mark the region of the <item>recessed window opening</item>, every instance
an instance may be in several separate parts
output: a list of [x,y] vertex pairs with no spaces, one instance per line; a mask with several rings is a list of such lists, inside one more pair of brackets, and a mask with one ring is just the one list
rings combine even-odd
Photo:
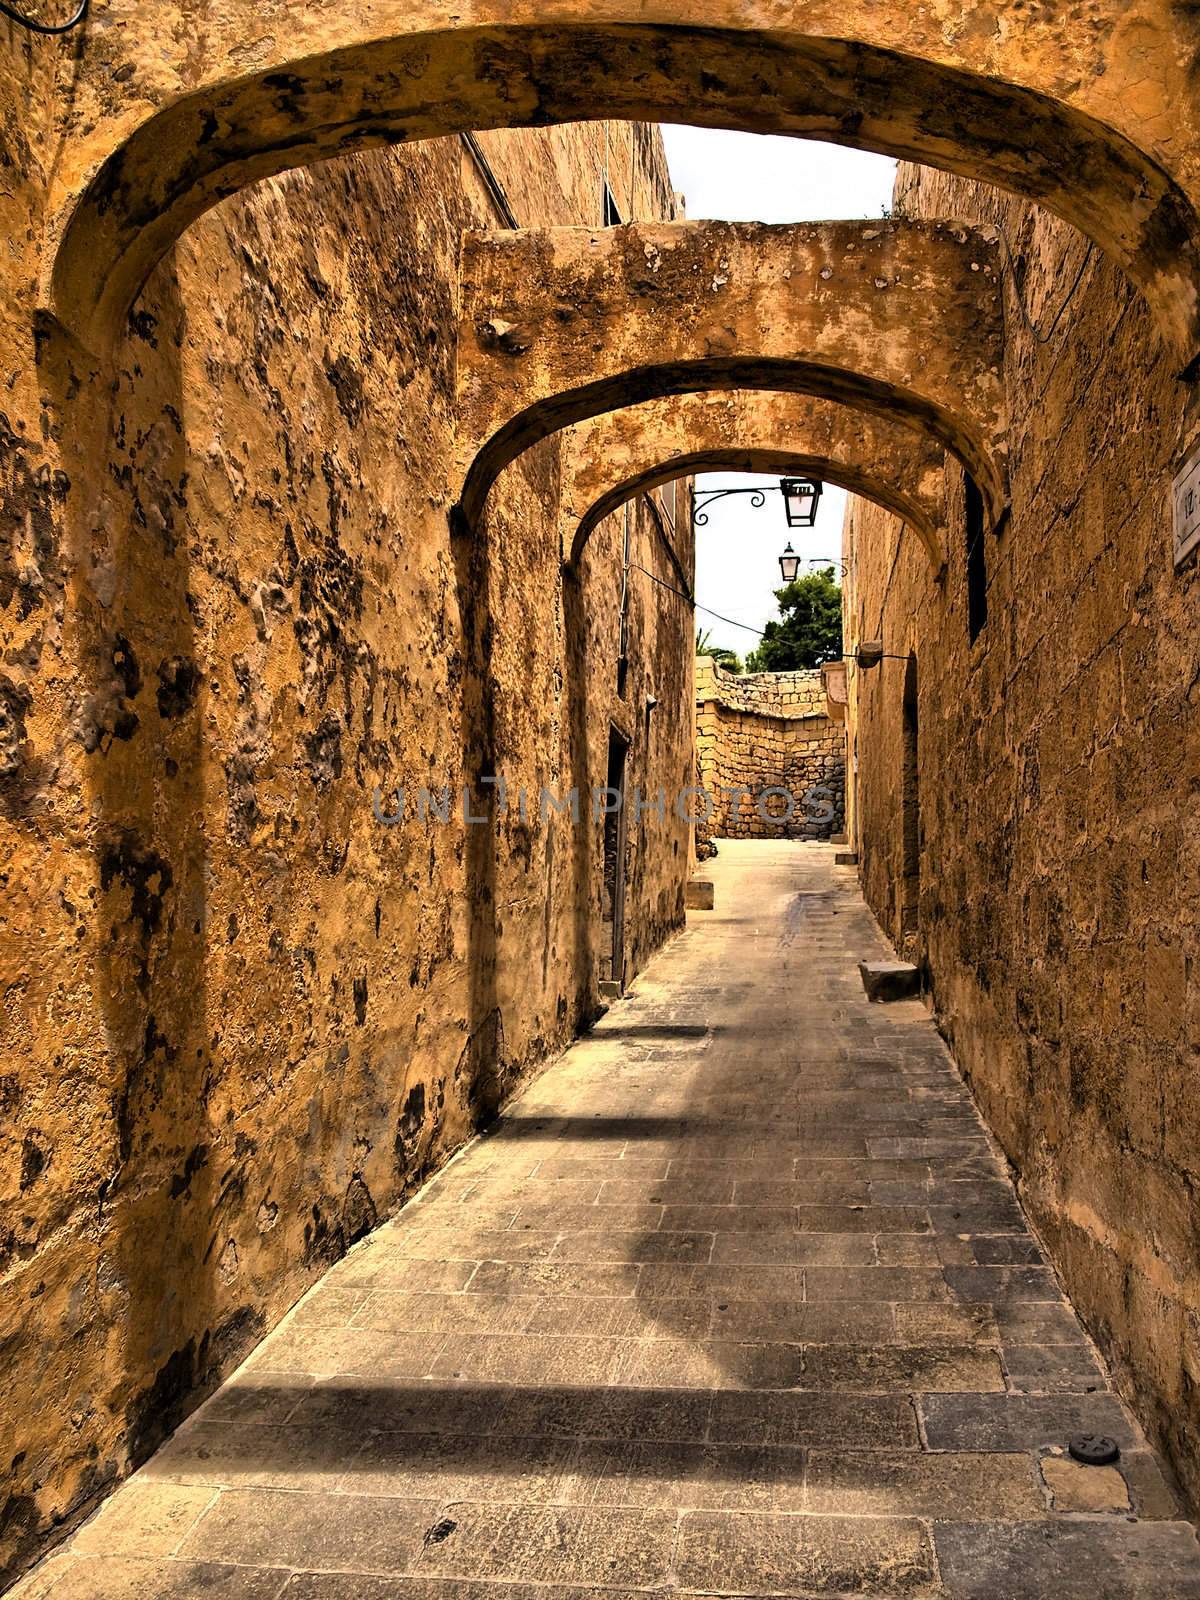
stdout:
[[986,623],[988,603],[987,595],[988,583],[986,560],[985,525],[983,499],[980,489],[971,475],[967,472],[964,479],[965,509],[965,534],[967,577],[968,626],[970,640],[973,644]]

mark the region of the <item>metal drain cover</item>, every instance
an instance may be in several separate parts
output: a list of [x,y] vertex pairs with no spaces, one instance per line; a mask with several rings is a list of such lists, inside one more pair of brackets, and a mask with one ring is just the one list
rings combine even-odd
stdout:
[[1072,1437],[1068,1446],[1070,1457],[1085,1465],[1100,1466],[1112,1464],[1119,1459],[1120,1453],[1118,1445],[1111,1437],[1095,1434],[1089,1434]]

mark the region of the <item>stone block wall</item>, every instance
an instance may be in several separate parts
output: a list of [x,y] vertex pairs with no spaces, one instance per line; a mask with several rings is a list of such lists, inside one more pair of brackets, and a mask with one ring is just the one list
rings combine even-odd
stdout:
[[[460,231],[506,223],[478,159],[457,139],[332,161],[247,188],[195,222],[146,283],[115,352],[102,360],[34,322],[44,199],[70,57],[12,33],[0,66],[0,228],[6,244],[0,330],[0,1049],[0,1586],[153,1448],[335,1259],[390,1212],[595,1011],[602,877],[600,825],[537,815],[537,790],[603,784],[609,722],[627,725],[631,784],[676,788],[692,767],[691,620],[686,603],[643,578],[632,587],[628,678],[620,695],[611,663],[619,630],[623,524],[597,529],[581,579],[564,586],[559,565],[575,529],[563,510],[559,444],[548,440],[508,470],[475,540],[452,538],[446,515],[460,488],[453,407]],[[521,225],[600,223],[605,175],[625,215],[663,217],[673,205],[656,129],[601,124],[479,136],[483,156]],[[689,829],[669,816],[656,839],[633,838],[627,905],[629,971],[682,920]],[[461,787],[498,772],[534,796],[533,813],[464,824]],[[674,581],[643,506],[630,532],[636,561]],[[415,815],[419,786],[451,796],[448,821]],[[652,684],[663,708],[649,729],[642,712]]]
[[[734,675],[703,654],[696,659],[697,782],[711,797],[712,817],[696,825],[697,849],[703,857],[712,838],[829,838],[843,829],[845,795],[845,735],[840,725],[830,720],[820,671]],[[738,786],[752,791],[752,797],[730,795],[727,791]],[[758,797],[767,789],[784,789],[792,804],[782,795]]]
[[[1044,211],[977,184],[904,167],[896,193],[903,210],[985,221],[1003,229],[1010,254],[1007,360],[1011,516],[999,535],[986,535],[987,619],[972,643],[968,621],[965,497],[961,471],[947,473],[945,584],[937,584],[918,541],[879,509],[854,502],[847,524],[846,646],[880,636],[893,660],[851,676],[850,732],[857,760],[852,825],[868,899],[882,922],[926,967],[938,1020],[1018,1176],[1022,1196],[1075,1302],[1142,1418],[1169,1454],[1194,1503],[1200,1503],[1200,890],[1197,813],[1200,568],[1173,569],[1171,482],[1197,431],[1192,387],[1181,382],[1137,293],[1094,247]],[[917,747],[917,792],[905,783],[906,745]]]

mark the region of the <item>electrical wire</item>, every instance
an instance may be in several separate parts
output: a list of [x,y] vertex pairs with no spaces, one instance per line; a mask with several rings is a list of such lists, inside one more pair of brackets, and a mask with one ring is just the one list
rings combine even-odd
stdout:
[[730,625],[754,634],[761,639],[767,637],[763,631],[729,618],[693,601],[693,607],[712,617],[722,621]]
[[4,16],[33,33],[44,36],[55,36],[65,34],[82,22],[86,16],[89,8],[90,0],[80,0],[77,9],[70,19],[60,24],[45,24],[24,15],[7,4],[4,0],[0,0],[0,15]]
[[1045,345],[1050,342],[1081,284],[1085,272],[1095,252],[1095,242],[1090,240],[1073,283],[1053,319],[1048,329],[1044,334],[1034,325],[1025,303],[1022,287],[1018,282],[1011,246],[1004,231],[998,228],[997,232],[1003,245],[1013,285],[1013,291],[1027,329],[1038,344]]
[[735,627],[754,634],[760,638],[766,637],[763,631],[728,617],[700,604],[688,593],[670,584],[636,562],[628,562],[628,567],[638,571],[650,578],[652,582],[685,600],[695,609]]

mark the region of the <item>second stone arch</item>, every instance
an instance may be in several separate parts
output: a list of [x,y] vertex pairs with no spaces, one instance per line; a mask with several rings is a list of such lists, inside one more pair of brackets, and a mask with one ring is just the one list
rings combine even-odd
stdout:
[[568,513],[580,518],[566,554],[568,567],[576,567],[596,525],[634,495],[700,471],[728,471],[817,477],[873,501],[903,519],[923,545],[935,577],[944,572],[944,447],[935,437],[898,419],[869,413],[814,395],[765,390],[725,390],[672,396],[601,414],[573,428],[567,446]]

